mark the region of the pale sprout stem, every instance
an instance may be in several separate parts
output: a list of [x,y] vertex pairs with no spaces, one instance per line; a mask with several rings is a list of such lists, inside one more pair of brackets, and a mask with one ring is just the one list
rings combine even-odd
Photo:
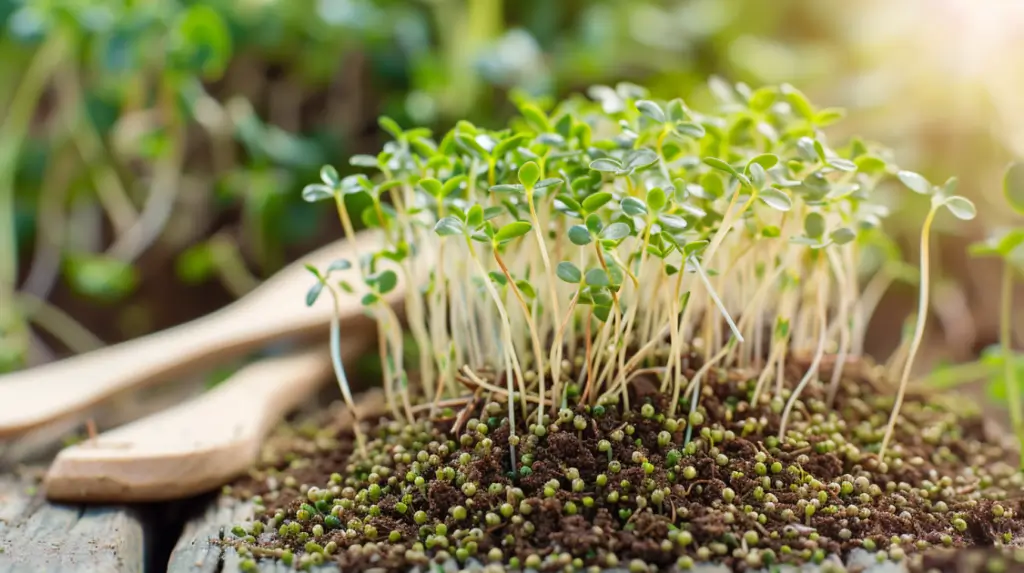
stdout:
[[[343,397],[353,416],[354,422],[353,427],[358,446],[363,457],[367,456],[365,437],[362,432],[361,425],[361,415],[355,404],[341,358],[340,339],[340,309],[339,298],[333,287],[327,285],[334,304],[334,312],[331,318],[330,337],[330,350],[333,370]],[[393,399],[389,397],[388,401],[393,407]]]
[[832,405],[838,391],[850,345],[849,307],[851,303],[846,274],[835,252],[831,249],[827,249],[830,264],[834,273],[840,296],[838,321],[840,328],[839,352],[836,357],[833,368],[827,396],[827,404]]
[[695,267],[699,275],[707,290],[709,295],[728,324],[738,342],[743,343],[744,339],[740,331],[730,315],[716,292],[713,288],[705,272],[696,257],[691,257]]
[[923,339],[929,304],[929,247],[930,229],[939,205],[933,204],[927,215],[923,224],[920,242],[920,268],[919,297],[915,329],[908,348],[906,357],[895,402],[886,429],[879,452],[879,458],[883,460],[890,441],[892,437],[910,377],[916,355]]
[[[731,338],[729,342],[720,349],[718,353],[705,362],[699,370],[694,375],[686,391],[692,391],[689,413],[691,417],[697,409],[701,390],[701,382],[710,370],[713,367],[725,356],[736,342],[736,338]],[[692,424],[688,424],[685,443],[689,443],[691,438]],[[678,402],[679,385],[676,385],[673,396],[673,403]]]
[[1010,419],[1013,430],[1018,440],[1018,446],[1022,455],[1019,464],[1024,468],[1024,442],[1022,434],[1024,430],[1024,417],[1021,410],[1020,393],[1016,376],[1015,362],[1012,350],[1012,339],[1013,335],[1011,327],[1013,311],[1012,301],[1013,289],[1013,269],[1011,263],[1007,261],[1003,266],[1003,274],[1001,282],[1001,303],[1000,336],[1001,354],[1003,359],[1004,375]]
[[[558,300],[557,287],[554,274],[548,254],[548,249],[543,234],[543,228],[535,208],[532,191],[528,189],[527,194],[528,206],[533,223],[533,230],[536,238],[547,279],[551,305],[552,316],[556,317],[561,316]],[[554,381],[560,380],[560,361],[549,360]],[[543,367],[541,363],[541,354],[537,353],[538,371],[541,378],[541,393],[543,396]]]
[[817,306],[819,339],[817,348],[812,362],[807,371],[791,395],[783,411],[780,422],[780,427],[778,436],[781,441],[785,439],[787,423],[792,410],[798,400],[800,395],[809,382],[816,377],[825,349],[827,330],[826,294],[827,289],[820,284],[817,289]]
[[[514,394],[513,373],[520,387],[520,398],[522,411],[527,412],[526,399],[526,392],[523,382],[523,377],[516,360],[510,321],[502,301],[482,264],[477,257],[474,247],[467,236],[466,243],[469,249],[470,257],[476,265],[486,289],[496,306],[502,322],[503,345],[505,357],[506,381],[509,399],[507,400],[508,406],[510,429],[510,438],[515,436]],[[512,458],[512,467],[514,472],[516,467],[515,447],[510,447]]]
[[545,367],[543,361],[543,355],[542,346],[536,331],[529,307],[512,277],[497,251],[494,251],[494,257],[505,276],[509,285],[519,302],[524,312],[533,345],[533,350],[539,384],[540,405],[538,409],[538,424],[543,426],[544,402],[546,389],[545,384]]
[[877,306],[893,281],[892,275],[883,268],[877,272],[867,284],[858,300],[856,305],[852,352],[856,356],[862,356],[864,352],[864,341],[868,324]]

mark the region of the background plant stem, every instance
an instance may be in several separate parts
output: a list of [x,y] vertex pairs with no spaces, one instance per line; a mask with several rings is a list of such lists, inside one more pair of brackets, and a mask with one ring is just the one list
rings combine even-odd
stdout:
[[0,336],[11,337],[8,341],[16,348],[27,344],[23,322],[19,320],[14,299],[18,268],[18,260],[14,198],[15,173],[21,148],[31,122],[35,115],[34,111],[48,82],[64,55],[68,42],[65,34],[58,33],[50,36],[33,57],[5,114],[6,120],[0,128]]
[[1008,260],[1003,266],[1003,274],[1001,285],[1000,341],[1004,366],[1004,382],[1006,386],[1009,413],[1013,430],[1018,440],[1018,445],[1021,453],[1020,466],[1024,469],[1024,421],[1022,417],[1020,398],[1015,373],[1016,365],[1012,355],[1012,333],[1011,326],[1013,283],[1013,266]]

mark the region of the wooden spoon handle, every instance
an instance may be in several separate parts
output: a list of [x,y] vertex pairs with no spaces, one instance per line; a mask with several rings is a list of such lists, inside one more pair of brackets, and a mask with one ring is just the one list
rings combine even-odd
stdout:
[[[219,386],[197,398],[166,411],[101,434],[94,440],[64,449],[51,466],[46,477],[46,494],[50,499],[71,502],[148,502],[183,498],[215,488],[242,474],[255,463],[265,436],[281,418],[314,392],[317,386],[331,376],[330,350],[324,345],[284,357],[261,360],[245,367]],[[351,334],[342,341],[343,356],[349,360],[364,351],[375,340],[371,329],[365,335]],[[360,416],[382,415],[385,407],[383,394],[378,390],[359,396]]]
[[[236,356],[274,339],[317,331],[326,327],[333,312],[331,297],[324,293],[311,309],[305,306],[305,291],[316,281],[302,266],[307,260],[321,267],[340,257],[354,258],[355,254],[348,241],[330,245],[289,266],[252,293],[220,311],[192,322],[92,352],[35,368],[0,376],[0,438],[15,436],[55,420],[77,414],[122,391],[167,380]],[[356,327],[363,311],[358,294],[341,297],[340,318]],[[378,246],[382,237],[377,233],[362,233],[356,243],[356,251],[365,252]],[[357,271],[349,270],[331,276],[332,280],[344,278],[359,288]],[[392,291],[392,303],[401,290]]]

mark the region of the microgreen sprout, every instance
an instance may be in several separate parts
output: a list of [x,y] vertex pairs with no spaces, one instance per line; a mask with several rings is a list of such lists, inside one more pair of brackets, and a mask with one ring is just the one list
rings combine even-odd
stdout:
[[[392,138],[376,156],[361,156],[357,164],[371,172],[341,178],[328,166],[303,193],[307,200],[333,199],[347,238],[355,240],[346,196],[364,195],[362,221],[384,234],[384,248],[359,255],[355,267],[368,290],[362,303],[378,321],[385,391],[392,416],[412,420],[414,404],[435,411],[446,401],[464,399],[465,390],[507,408],[510,476],[533,472],[515,453],[548,438],[549,430],[587,432],[586,418],[574,416],[574,407],[596,412],[613,405],[632,410],[630,384],[641,374],[656,374],[662,393],[672,397],[664,416],[674,420],[681,405],[689,411],[683,446],[690,448],[706,377],[721,370],[746,369],[757,372],[751,400],[759,404],[764,395],[780,418],[780,441],[803,391],[818,380],[825,353],[836,352],[827,394],[831,405],[847,356],[860,354],[868,316],[887,287],[908,273],[890,256],[863,290],[858,283],[864,252],[889,243],[879,227],[888,210],[875,196],[878,185],[894,175],[913,191],[932,196],[932,205],[922,230],[920,313],[904,359],[903,376],[881,450],[888,446],[923,330],[928,296],[928,238],[933,218],[942,207],[963,220],[975,216],[971,202],[953,194],[955,179],[937,188],[920,175],[896,168],[887,151],[858,139],[833,145],[822,128],[843,115],[835,109],[818,110],[793,86],[752,88],[712,80],[719,107],[706,113],[693,110],[682,99],[658,100],[638,86],[594,87],[590,100],[578,97],[555,103],[516,95],[520,116],[506,129],[490,130],[462,120],[438,139],[422,127],[405,130],[386,117],[379,123]],[[404,288],[406,316],[420,363],[408,365],[397,317],[383,300],[401,279],[411,279]],[[796,387],[785,388],[783,374],[796,355],[814,357]],[[692,355],[701,360],[695,375],[688,374]]]
[[976,215],[976,208],[969,199],[954,194],[957,186],[957,179],[949,178],[941,187],[933,185],[920,174],[904,170],[898,173],[898,177],[902,183],[916,193],[930,196],[931,206],[926,216],[922,227],[920,243],[920,273],[918,305],[915,327],[904,363],[895,401],[880,448],[880,457],[884,458],[889,443],[893,434],[917,352],[922,342],[929,304],[929,269],[930,231],[933,220],[941,208],[945,208],[959,220],[972,220]]

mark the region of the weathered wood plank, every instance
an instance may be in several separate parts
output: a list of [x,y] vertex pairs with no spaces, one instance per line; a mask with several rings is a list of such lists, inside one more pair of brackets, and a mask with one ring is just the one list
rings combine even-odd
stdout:
[[[205,513],[186,524],[179,541],[172,552],[168,566],[167,573],[241,573],[241,559],[233,548],[220,545],[216,542],[231,534],[227,530],[233,526],[251,520],[253,515],[251,505],[223,496],[212,503]],[[262,560],[259,564],[259,572],[264,573],[283,573],[291,570],[282,564],[269,560]]]
[[224,529],[237,519],[244,518],[246,509],[243,504],[227,498],[221,497],[216,501],[202,514],[187,523],[177,544],[171,554],[168,566],[168,573],[217,573],[223,571],[222,566],[226,551],[215,542],[224,537]]
[[34,489],[33,481],[6,475],[0,477],[0,573],[33,573],[41,571],[67,573],[87,572],[138,573],[143,572],[145,556],[143,523],[136,511],[123,508],[99,507],[88,508],[47,503]]
[[[41,572],[142,572],[145,565],[145,530],[142,516],[138,511],[122,507],[102,506],[85,507],[72,505],[51,504],[44,499],[39,483],[43,468],[22,468],[21,464],[28,461],[43,463],[58,450],[63,439],[80,431],[82,427],[80,418],[62,421],[12,441],[0,443],[0,573]],[[181,384],[122,395],[93,412],[100,429],[112,427],[161,409],[201,390],[201,380],[185,380]]]

